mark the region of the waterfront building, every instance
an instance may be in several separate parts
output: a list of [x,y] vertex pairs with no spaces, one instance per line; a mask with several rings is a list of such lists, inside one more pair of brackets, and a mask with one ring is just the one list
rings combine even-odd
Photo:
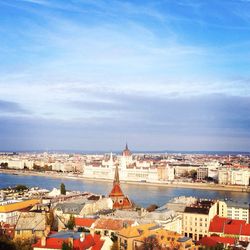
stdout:
[[16,201],[10,202],[6,201],[2,203],[4,205],[0,205],[0,222],[4,222],[11,225],[16,224],[18,218],[21,210],[28,209],[32,208],[32,207],[40,202],[39,200],[34,199],[32,200],[18,201],[17,203]]
[[248,186],[250,183],[250,169],[248,168],[241,167],[237,168],[231,167],[220,167],[218,171],[218,182],[219,184],[230,185],[241,185]]
[[[83,176],[89,178],[108,179],[112,179],[114,175],[116,167],[116,165],[119,169],[120,176],[120,180],[125,181],[131,181],[154,182],[158,182],[158,172],[157,167],[152,160],[140,160],[134,159],[134,158],[126,143],[126,147],[123,151],[121,156],[117,156],[115,160],[111,152],[110,157],[108,161],[104,160],[105,161],[99,160],[94,160],[88,163],[84,167],[84,171]],[[172,179],[171,173],[167,175]]]
[[197,169],[197,180],[201,180],[199,181],[205,180],[208,176],[208,168],[206,167],[201,167]]

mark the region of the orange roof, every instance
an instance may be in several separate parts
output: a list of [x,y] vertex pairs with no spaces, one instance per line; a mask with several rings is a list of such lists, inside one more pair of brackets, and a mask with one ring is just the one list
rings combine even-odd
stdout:
[[96,229],[104,229],[111,230],[115,231],[120,230],[124,227],[128,225],[132,225],[134,222],[133,220],[129,220],[115,219],[111,219],[99,218],[92,227],[94,227]]
[[120,196],[124,196],[124,195],[121,189],[119,184],[114,184],[114,185],[109,195],[109,197]]
[[129,209],[133,207],[132,203],[130,201],[127,197],[123,197],[121,200],[120,198],[118,202],[118,200],[115,200],[113,204],[113,208],[118,209]]
[[0,213],[6,213],[20,210],[30,206],[33,206],[39,203],[40,203],[40,201],[36,199],[32,199],[34,200],[27,200],[19,202],[8,204],[0,206]]
[[127,238],[134,237],[138,237],[143,233],[141,232],[146,231],[155,226],[157,225],[153,223],[150,224],[144,224],[136,226],[132,226],[121,229],[118,233],[120,235]]
[[75,224],[76,226],[87,227],[91,227],[91,226],[96,220],[97,219],[87,218],[77,218],[76,216],[75,220]]

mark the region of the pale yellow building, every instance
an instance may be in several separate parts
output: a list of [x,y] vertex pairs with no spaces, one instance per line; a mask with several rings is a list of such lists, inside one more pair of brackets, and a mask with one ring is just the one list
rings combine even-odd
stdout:
[[204,200],[198,200],[197,202],[191,205],[186,207],[183,213],[183,233],[186,237],[190,237],[194,240],[198,240],[205,236],[209,235],[209,226],[210,222],[214,216],[218,214],[218,202],[216,201]]

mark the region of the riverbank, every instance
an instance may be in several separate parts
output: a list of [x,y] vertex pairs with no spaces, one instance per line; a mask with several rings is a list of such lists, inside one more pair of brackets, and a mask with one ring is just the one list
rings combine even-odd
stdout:
[[[246,188],[245,186],[240,186],[222,185],[211,183],[213,184],[207,183],[184,183],[176,182],[172,183],[154,182],[155,183],[147,182],[125,181],[121,181],[121,183],[124,183],[134,185],[154,186],[163,187],[175,188],[190,189],[211,190],[218,191],[222,191],[241,192],[250,193],[250,187]],[[80,175],[74,175],[70,174],[66,175],[63,173],[51,172],[40,172],[25,170],[18,170],[0,169],[0,173],[7,174],[27,176],[35,176],[46,177],[64,179],[70,179],[83,180],[101,182],[111,182],[114,180],[104,179],[90,178],[84,177]]]

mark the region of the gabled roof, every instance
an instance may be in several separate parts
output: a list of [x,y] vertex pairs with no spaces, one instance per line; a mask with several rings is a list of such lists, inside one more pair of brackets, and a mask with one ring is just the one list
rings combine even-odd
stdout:
[[245,220],[238,220],[227,218],[220,217],[216,215],[212,220],[210,223],[209,230],[210,232],[214,232],[227,234],[236,235],[249,235],[250,237],[250,224],[247,224]]
[[15,230],[28,230],[41,231],[45,230],[46,226],[46,215],[43,213],[26,212],[22,212],[24,213],[21,213],[18,219]]

